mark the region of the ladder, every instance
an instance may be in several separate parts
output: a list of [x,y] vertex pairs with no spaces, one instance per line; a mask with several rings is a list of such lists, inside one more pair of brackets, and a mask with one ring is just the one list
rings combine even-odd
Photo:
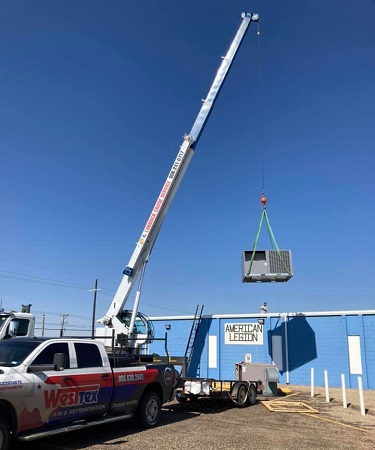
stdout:
[[194,350],[194,346],[198,335],[204,305],[197,305],[192,324],[188,341],[185,352],[186,364],[186,373],[188,373],[189,368],[192,358]]

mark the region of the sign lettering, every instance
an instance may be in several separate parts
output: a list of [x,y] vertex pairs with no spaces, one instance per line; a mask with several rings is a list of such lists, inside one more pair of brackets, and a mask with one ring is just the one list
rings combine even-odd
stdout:
[[258,323],[228,323],[224,325],[225,344],[246,345],[263,345],[263,325]]
[[46,409],[59,407],[76,406],[82,405],[93,404],[98,402],[98,398],[99,386],[88,386],[80,388],[63,388],[55,390],[44,391],[44,395],[45,405]]

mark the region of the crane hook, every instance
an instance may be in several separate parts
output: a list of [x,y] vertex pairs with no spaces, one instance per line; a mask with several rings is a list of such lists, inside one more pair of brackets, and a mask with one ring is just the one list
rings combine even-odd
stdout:
[[260,200],[261,203],[264,210],[266,207],[266,205],[267,199],[264,192],[263,192],[262,196]]

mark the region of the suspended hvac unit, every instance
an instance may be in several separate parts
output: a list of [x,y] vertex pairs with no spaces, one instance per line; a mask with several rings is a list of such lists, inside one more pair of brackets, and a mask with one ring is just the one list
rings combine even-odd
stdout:
[[287,250],[252,250],[250,251],[244,251],[242,257],[242,282],[246,283],[265,282],[286,282],[293,276],[292,267],[291,251]]
[[[267,282],[287,282],[293,275],[291,253],[289,250],[281,250],[278,246],[270,224],[266,209],[267,198],[266,198],[264,192],[260,200],[262,205],[262,212],[260,221],[252,249],[253,250],[244,251],[242,255],[242,282],[246,283]],[[257,250],[257,246],[260,233],[264,219],[265,219],[269,236],[273,250]]]

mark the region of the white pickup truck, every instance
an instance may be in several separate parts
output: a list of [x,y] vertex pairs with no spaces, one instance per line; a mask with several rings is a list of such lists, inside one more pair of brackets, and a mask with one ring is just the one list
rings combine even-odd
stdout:
[[134,417],[142,427],[149,428],[157,425],[161,411],[161,406],[174,398],[178,374],[172,364],[144,364],[138,361],[136,357],[122,357],[108,354],[102,342],[94,339],[54,338],[24,338],[0,340],[0,450],[7,450],[12,439],[33,440],[89,426],[93,426],[111,421],[126,419]]

